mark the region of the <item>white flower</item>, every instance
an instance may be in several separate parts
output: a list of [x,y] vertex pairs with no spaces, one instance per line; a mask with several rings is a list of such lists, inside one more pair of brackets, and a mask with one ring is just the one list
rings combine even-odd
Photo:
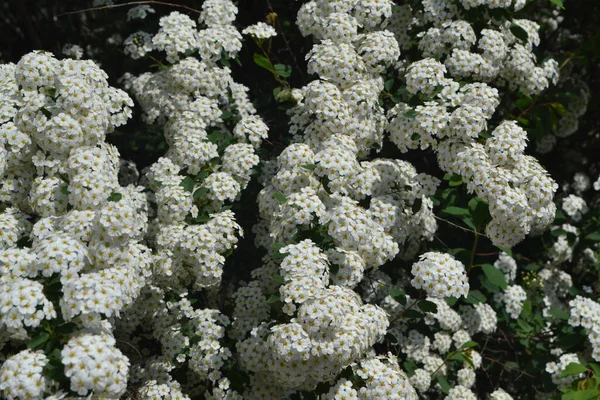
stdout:
[[263,22],[259,22],[249,26],[242,30],[242,34],[249,35],[257,39],[268,39],[277,35],[276,30],[271,26]]

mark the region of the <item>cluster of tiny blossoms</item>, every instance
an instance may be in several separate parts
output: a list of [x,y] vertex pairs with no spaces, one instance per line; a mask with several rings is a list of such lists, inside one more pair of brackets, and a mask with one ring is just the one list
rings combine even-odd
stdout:
[[[330,382],[346,367],[352,365],[355,373],[367,382],[361,386],[341,378],[332,386],[326,398],[336,398],[347,395],[351,398],[417,398],[414,388],[392,358],[384,357],[385,363],[369,355],[373,345],[381,339],[389,324],[385,312],[378,306],[365,304],[353,290],[369,271],[398,256],[409,259],[418,254],[421,240],[431,240],[437,228],[429,196],[434,194],[439,181],[426,174],[419,174],[411,164],[397,159],[365,159],[370,150],[382,148],[386,117],[378,99],[384,87],[381,73],[398,61],[400,50],[394,34],[380,28],[391,14],[392,3],[388,1],[310,1],[301,6],[297,22],[303,34],[313,36],[318,42],[307,55],[309,72],[318,78],[302,88],[292,90],[290,97],[297,102],[290,110],[290,131],[294,141],[274,161],[267,163],[262,179],[265,185],[259,196],[260,223],[255,227],[256,244],[276,251],[265,258],[263,266],[253,272],[253,280],[236,292],[233,324],[235,335],[242,338],[237,347],[242,365],[250,373],[252,386],[244,395],[248,398],[276,398],[299,389],[312,390],[319,384]],[[459,268],[453,265],[440,265],[441,273],[450,277],[454,267],[461,285],[456,289],[465,296],[468,285]],[[279,322],[268,303],[268,296],[275,297],[288,322]],[[311,239],[301,239],[311,231]]]
[[[176,11],[160,19],[160,28],[155,35],[142,31],[137,31],[123,41],[125,53],[135,59],[143,57],[154,50],[165,52],[167,60],[171,63],[177,62],[183,54],[198,52],[203,59],[215,62],[220,60],[222,56],[227,57],[235,57],[242,46],[242,36],[233,24],[235,20],[238,9],[231,1],[205,0],[202,6],[202,11],[197,22],[186,15]],[[145,6],[147,8],[135,7],[128,15],[129,19],[145,18],[147,12],[153,12],[152,8]],[[203,29],[198,29],[199,25]]]
[[[424,1],[418,18],[407,18],[404,14],[411,13],[410,7],[394,8],[403,17],[393,18],[389,28],[399,35],[402,30],[413,29],[422,32],[418,48],[424,57],[407,65],[398,65],[406,83],[407,92],[403,102],[398,103],[388,114],[387,130],[391,139],[401,151],[432,148],[437,156],[439,165],[444,171],[460,175],[470,191],[489,203],[492,220],[486,227],[486,235],[498,246],[511,247],[525,238],[528,233],[541,231],[552,222],[556,208],[552,199],[557,186],[535,159],[524,154],[527,140],[526,132],[513,121],[504,120],[493,129],[487,125],[500,102],[499,91],[491,85],[506,85],[508,90],[520,90],[532,94],[539,93],[558,79],[558,64],[550,59],[541,67],[535,66],[532,49],[539,44],[538,24],[527,20],[513,21],[527,32],[527,41],[516,38],[509,28],[511,22],[501,23],[490,18],[489,27],[477,33],[465,17],[464,10],[451,1]],[[481,3],[493,7],[512,7],[512,2],[476,2],[462,1],[461,6],[467,9]],[[482,54],[469,51],[476,44]],[[415,106],[413,100],[418,97],[420,104]],[[467,77],[471,83],[461,83]]]
[[[482,367],[482,356],[473,349],[469,349],[468,361],[457,364],[444,362],[454,352],[458,351],[478,334],[483,333],[488,335],[495,332],[497,324],[497,314],[490,305],[482,303],[461,306],[459,312],[450,307],[443,298],[437,297],[438,293],[433,293],[434,297],[427,297],[426,301],[435,304],[436,311],[425,313],[424,323],[431,329],[423,330],[419,329],[409,320],[402,318],[406,310],[414,307],[421,300],[408,297],[401,303],[390,294],[391,278],[382,271],[377,271],[362,283],[362,289],[367,292],[368,300],[381,305],[387,312],[392,322],[387,332],[396,339],[404,360],[416,366],[410,375],[410,383],[421,395],[433,394],[439,398],[443,395],[433,379],[436,373],[455,378],[449,382],[455,386],[454,392],[450,391],[450,396],[460,394],[470,398],[476,398],[472,391],[476,381],[476,370]],[[439,253],[425,253],[419,269],[425,270],[425,264],[438,257]],[[395,289],[405,291],[411,283],[408,278],[393,284]],[[454,260],[448,259],[444,263],[459,263]]]
[[126,390],[129,361],[117,348],[113,337],[114,321],[138,296],[150,272],[151,252],[141,243],[147,227],[146,196],[135,186],[122,187],[118,181],[119,155],[114,147],[104,142],[105,135],[126,122],[131,114],[132,101],[126,93],[108,85],[106,74],[92,61],[58,60],[48,53],[34,51],[24,56],[16,65],[7,64],[0,67],[2,114],[0,118],[0,217],[2,228],[0,239],[0,331],[4,332],[0,346],[5,348],[7,360],[0,369],[2,398],[44,398],[56,391],[56,385],[41,372],[48,359],[42,353],[25,350],[15,354],[10,352],[40,333],[40,328],[52,333],[62,323],[68,344],[50,343],[60,350],[58,358],[63,365],[72,391],[80,395],[97,394],[107,398],[119,398]]
[[[230,320],[215,308],[217,303],[209,301],[203,309],[192,306],[191,294],[201,292],[214,299],[219,292],[226,254],[234,249],[242,232],[233,212],[223,207],[237,200],[248,184],[254,167],[260,162],[255,150],[268,135],[268,129],[249,100],[247,87],[233,80],[230,69],[221,65],[221,57],[234,57],[241,47],[241,36],[234,26],[237,8],[231,1],[204,1],[198,22],[206,29],[197,30],[195,21],[176,11],[160,19],[160,30],[152,39],[154,48],[165,52],[172,65],[156,73],[145,73],[137,77],[128,77],[126,81],[142,107],[144,120],[162,130],[169,147],[165,155],[147,169],[144,179],[153,194],[151,211],[155,217],[151,222],[148,237],[154,248],[153,280],[119,325],[122,339],[146,350],[152,357],[131,356],[134,365],[132,381],[141,386],[138,393],[147,396],[156,391],[157,383],[167,393],[181,393],[211,396],[235,396],[235,391],[227,391],[221,369],[231,357],[231,351],[221,343]],[[183,387],[171,373],[182,366],[190,372]],[[145,336],[160,342],[162,350],[159,354],[142,341]]]

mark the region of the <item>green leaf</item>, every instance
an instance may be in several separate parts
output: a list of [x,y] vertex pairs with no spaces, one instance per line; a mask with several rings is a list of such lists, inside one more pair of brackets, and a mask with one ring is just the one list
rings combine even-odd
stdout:
[[514,36],[523,41],[526,42],[528,41],[528,35],[525,29],[520,26],[521,25],[515,24],[513,23],[510,27],[510,31],[512,32]]
[[476,369],[471,359],[464,353],[456,353],[447,358],[450,360],[454,360],[461,361],[468,364],[470,366],[474,369]]
[[48,341],[50,337],[49,333],[44,332],[28,343],[27,347],[31,349],[37,348]]
[[484,302],[488,301],[487,300],[484,294],[478,290],[472,290],[464,301],[471,304],[476,304]]
[[586,366],[583,365],[578,363],[571,362],[566,366],[564,370],[560,373],[559,378],[561,378],[586,372],[587,370]]
[[405,293],[402,289],[396,288],[392,288],[389,293],[389,295],[395,299],[397,301],[403,306],[405,306],[407,301]]
[[281,204],[285,203],[287,199],[285,195],[284,194],[280,192],[277,192],[273,194],[273,198],[275,199]]
[[585,236],[585,239],[588,240],[596,242],[600,242],[600,232],[593,232],[595,233],[591,233]]
[[462,219],[463,223],[476,232],[477,228],[472,218],[468,217],[463,217]]
[[478,343],[473,341],[466,341],[460,348],[460,350],[471,348],[478,346]]
[[339,266],[335,264],[331,263],[333,264],[330,264],[329,269],[330,274],[337,275],[339,271]]
[[315,164],[305,164],[300,166],[304,169],[310,170],[311,171],[316,169],[317,165]]
[[422,198],[416,198],[412,206],[412,210],[413,214],[415,214],[419,212],[422,206]]
[[446,214],[458,216],[468,216],[469,214],[469,210],[465,208],[458,207],[452,206],[448,207],[441,211]]
[[570,315],[568,311],[561,309],[553,307],[552,306],[549,310],[550,314],[558,319],[567,320],[570,318]]
[[489,207],[487,203],[482,198],[476,197],[469,201],[468,205],[473,221],[477,228],[481,228],[487,224],[491,220],[491,216],[489,212]]
[[208,193],[209,189],[205,187],[199,187],[198,189],[194,191],[193,196],[194,201],[198,201],[200,199],[207,193]]
[[275,87],[272,92],[273,96],[273,97],[277,99],[280,92],[286,88],[282,87]]
[[52,113],[44,107],[43,107],[40,109],[45,116],[49,119],[52,118]]
[[449,180],[449,186],[452,187],[460,186],[463,183],[461,175],[454,174],[453,173]]
[[448,381],[445,376],[441,375],[437,375],[436,379],[439,384],[441,389],[444,394],[448,394],[450,390],[451,387]]
[[202,181],[208,177],[210,173],[207,171],[201,171],[195,176],[194,180],[200,182]]
[[208,134],[207,137],[210,142],[219,146],[219,147],[223,147],[226,143],[227,144],[231,137],[232,136],[228,133],[223,131],[215,131]]
[[529,96],[525,96],[520,98],[515,102],[515,103],[518,108],[520,109],[524,109],[530,105],[531,105],[533,101],[531,97]]
[[404,118],[411,119],[415,119],[417,115],[417,112],[414,110],[410,110],[403,114]]
[[122,199],[122,194],[120,193],[115,193],[117,192],[113,193],[107,198],[107,200],[112,202],[116,202]]
[[445,298],[446,303],[450,306],[452,307],[453,306],[457,303],[458,299],[456,297],[452,296],[449,296]]
[[272,65],[268,59],[264,56],[257,53],[254,53],[253,58],[254,62],[259,66],[273,73],[274,74],[279,74],[276,70]]
[[404,368],[407,372],[408,374],[412,375],[417,368],[417,366],[414,362],[410,361],[405,361],[403,364]]
[[267,302],[270,304],[278,302],[282,301],[281,300],[279,295],[272,295],[268,298]]
[[551,3],[557,6],[562,9],[565,9],[564,5],[564,1],[562,0],[549,0],[550,2]]
[[600,365],[595,363],[589,363],[589,366],[593,371],[596,376],[600,377]]
[[292,67],[288,65],[280,64],[275,64],[274,66],[277,74],[280,76],[285,78],[290,76],[292,72]]
[[398,342],[398,340],[396,336],[388,332],[385,336],[385,341],[390,343],[393,344],[397,344]]
[[550,103],[549,106],[550,107],[560,116],[562,116],[566,114],[568,112],[564,105],[560,103],[556,102],[552,103]]
[[437,313],[437,305],[433,302],[425,300],[418,302],[418,307],[424,312]]
[[61,186],[61,190],[60,188],[61,193],[68,196],[69,194],[69,189],[68,185],[64,185],[66,186]]
[[594,390],[588,390],[580,391],[565,393],[561,398],[561,400],[592,400],[597,399],[599,393],[597,389],[592,389]]
[[208,215],[202,214],[203,215],[198,215],[197,217],[192,219],[193,222],[197,224],[202,224],[207,222],[211,219]]
[[388,91],[390,91],[393,86],[394,82],[394,79],[390,79],[384,82],[384,88]]
[[520,328],[526,333],[530,332],[534,329],[533,328],[529,323],[524,320],[520,318],[516,321]]
[[279,242],[275,242],[277,243],[273,243],[270,247],[272,251],[271,257],[276,260],[282,259],[286,257],[288,255],[280,251],[285,245],[286,244]]
[[187,176],[180,182],[180,187],[181,185],[184,189],[186,191],[191,193],[193,190],[195,182],[194,181],[191,177]]
[[508,285],[507,284],[504,274],[498,269],[494,266],[490,264],[485,264],[481,266],[485,275],[490,282],[494,285],[502,289],[506,289]]
[[270,278],[274,281],[283,284],[285,284],[285,280],[283,276],[279,275],[274,275]]

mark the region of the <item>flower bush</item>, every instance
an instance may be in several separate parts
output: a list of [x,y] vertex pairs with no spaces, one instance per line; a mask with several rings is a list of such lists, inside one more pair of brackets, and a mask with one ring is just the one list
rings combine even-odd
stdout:
[[[53,11],[60,48],[42,46],[0,64],[0,397],[8,399],[484,399],[594,399],[600,396],[600,302],[598,298],[600,235],[598,127],[589,110],[596,104],[594,75],[600,55],[597,18],[579,14],[561,0],[356,0],[262,1],[142,2],[114,4],[109,0],[93,0],[87,9],[53,8],[42,2],[39,20]],[[74,23],[82,28],[78,38],[69,35]]]

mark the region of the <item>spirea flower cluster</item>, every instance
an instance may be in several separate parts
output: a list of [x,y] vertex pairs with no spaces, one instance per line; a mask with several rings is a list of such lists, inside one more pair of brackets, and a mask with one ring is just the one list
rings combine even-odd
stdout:
[[[114,398],[121,396],[127,387],[129,361],[114,345],[112,318],[117,316],[135,300],[150,273],[151,256],[148,248],[141,243],[147,224],[145,195],[135,186],[122,187],[118,180],[119,155],[116,149],[104,141],[105,135],[126,122],[131,113],[132,101],[126,93],[108,85],[106,74],[92,61],[58,60],[48,53],[34,52],[26,55],[17,63],[2,66],[3,86],[2,97],[3,111],[0,139],[3,159],[1,199],[4,223],[0,255],[0,327],[8,336],[1,343],[11,349],[18,342],[31,339],[34,332],[47,332],[58,318],[69,327],[65,332],[103,342],[97,345],[63,346],[57,360],[65,366],[65,374],[73,391],[83,395],[93,392]],[[16,354],[6,354],[9,359],[2,367],[2,393],[9,398],[42,398],[50,383],[40,371],[49,360],[43,353],[23,351]],[[31,246],[21,248],[19,241],[26,238]],[[92,359],[85,358],[87,350],[95,353]],[[17,370],[13,363],[21,364]],[[49,340],[49,333],[42,333]]]
[[[103,59],[103,50],[81,42],[61,44],[64,60],[44,51],[29,52],[15,64],[0,65],[0,397],[10,399],[105,398],[251,400],[282,398],[500,400],[533,396],[544,399],[596,388],[600,350],[600,305],[597,301],[600,217],[596,160],[585,156],[556,183],[542,165],[555,170],[565,139],[577,134],[592,95],[583,67],[587,56],[564,55],[578,35],[562,28],[560,2],[507,0],[310,0],[297,5],[296,26],[274,2],[264,20],[240,27],[247,4],[230,0],[203,0],[197,7],[179,5],[166,15],[146,4],[136,4],[108,27],[90,30],[131,59],[122,65],[135,66],[118,80],[126,91],[111,86],[99,62],[81,59],[85,56]],[[153,153],[141,170],[107,141]],[[119,13],[110,0],[93,0],[94,12]],[[593,133],[579,147],[593,150]]]

